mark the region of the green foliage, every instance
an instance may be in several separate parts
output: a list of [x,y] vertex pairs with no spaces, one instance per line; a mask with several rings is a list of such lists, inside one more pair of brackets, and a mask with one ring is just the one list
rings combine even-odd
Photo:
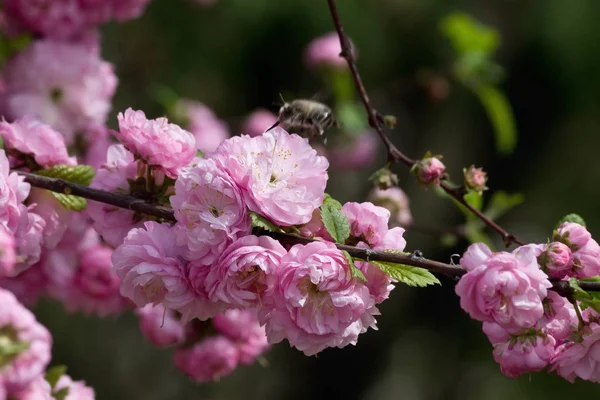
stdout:
[[573,298],[579,301],[585,305],[585,306],[590,307],[597,312],[600,312],[600,292],[593,292],[595,291],[588,292],[582,289],[579,285],[576,278],[569,278],[569,286],[574,290]]
[[517,193],[509,194],[503,191],[496,191],[492,196],[484,212],[487,217],[494,220],[501,217],[514,208],[524,202],[524,197],[521,193]]
[[355,278],[359,279],[365,282],[367,281],[367,280],[363,273],[356,266],[352,257],[349,253],[349,252],[344,250],[342,252],[346,258],[350,266],[352,277]]
[[254,212],[250,212],[251,222],[253,228],[257,228],[272,232],[281,232],[281,228],[269,220],[262,216]]
[[[78,165],[74,166],[64,165],[58,165],[35,172],[39,175],[60,179],[86,186],[90,184],[95,174],[95,171],[93,167],[88,165]],[[67,209],[73,211],[83,211],[87,206],[87,199],[77,196],[61,193],[52,192],[55,198]]]
[[370,263],[375,265],[392,278],[409,286],[416,287],[423,287],[435,284],[441,285],[440,281],[430,272],[425,269],[408,265],[376,261],[370,261]]
[[444,17],[441,22],[441,30],[444,34],[451,42],[456,52],[461,55],[473,53],[480,53],[486,55],[491,55],[498,47],[500,43],[500,36],[497,30],[481,23],[467,14],[462,12],[457,12]]
[[512,153],[517,143],[517,136],[516,125],[511,106],[505,95],[493,85],[483,83],[472,88],[485,109],[495,131],[495,142],[497,150],[502,154],[506,155]]
[[350,226],[347,218],[341,211],[341,204],[336,200],[329,197],[323,204],[320,209],[320,212],[323,223],[329,234],[335,239],[337,243],[345,243],[350,234]]
[[342,205],[339,201],[335,199],[327,193],[325,193],[324,197],[323,204],[327,204],[332,206],[333,207],[338,209],[341,210],[342,206]]
[[555,229],[559,227],[561,225],[566,222],[570,222],[579,224],[583,226],[584,227],[586,227],[586,224],[584,220],[580,215],[573,213],[572,213],[562,217],[558,222]]
[[56,385],[61,376],[65,374],[68,368],[64,365],[59,365],[57,366],[53,366],[49,368],[46,372],[45,376],[46,382],[47,380],[50,385],[53,389]]

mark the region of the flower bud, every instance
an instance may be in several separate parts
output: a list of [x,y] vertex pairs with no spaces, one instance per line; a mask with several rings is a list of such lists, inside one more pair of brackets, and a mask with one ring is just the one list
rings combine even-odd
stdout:
[[426,154],[425,158],[416,162],[411,169],[411,171],[417,178],[419,182],[428,185],[439,185],[440,180],[445,172],[445,165],[440,160],[441,156],[433,156]]
[[483,191],[487,190],[486,184],[487,180],[487,173],[481,168],[476,168],[473,164],[468,168],[463,169],[464,177],[464,183],[466,188],[474,191],[481,195]]
[[548,246],[546,251],[540,255],[538,262],[551,278],[561,279],[570,271],[573,266],[573,256],[571,251],[568,246],[560,242],[551,242]]
[[396,186],[399,182],[398,176],[396,174],[392,173],[390,169],[385,167],[376,171],[369,179],[371,181],[382,190],[388,189],[388,188]]

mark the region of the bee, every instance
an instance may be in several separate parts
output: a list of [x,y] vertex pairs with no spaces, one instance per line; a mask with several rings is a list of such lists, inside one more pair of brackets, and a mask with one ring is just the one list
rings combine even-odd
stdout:
[[292,133],[296,133],[311,139],[323,136],[324,132],[333,127],[341,128],[341,124],[335,119],[332,109],[325,104],[313,100],[297,99],[291,102],[285,102],[279,111],[278,119],[274,125],[267,130],[272,129],[278,125]]

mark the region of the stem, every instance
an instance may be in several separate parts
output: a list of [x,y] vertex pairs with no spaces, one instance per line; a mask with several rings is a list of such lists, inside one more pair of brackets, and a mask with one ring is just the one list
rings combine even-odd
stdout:
[[577,302],[572,296],[573,295],[568,295],[567,298],[572,304],[574,308],[578,318],[579,322],[578,328],[581,330],[585,325],[585,322],[582,315],[581,311]]
[[[383,130],[381,122],[381,116],[373,107],[357,67],[351,43],[349,37],[345,34],[335,0],[327,0],[335,28],[339,37],[341,48],[340,56],[345,59],[348,65],[354,81],[359,93],[359,96],[367,112],[369,125],[374,128],[386,148],[388,157],[388,162],[398,163],[402,163],[410,168],[417,162],[401,152],[392,142]],[[450,186],[443,181],[440,186],[443,190],[473,213],[492,229],[501,235],[507,248],[512,242],[523,246],[525,244],[513,234],[509,233],[500,226],[464,200],[463,196],[458,189]]]
[[[20,175],[25,177],[25,181],[36,187],[59,193],[74,195],[153,216],[165,221],[176,222],[173,210],[168,208],[151,204],[133,196],[108,192],[91,188],[59,179],[47,177],[25,172],[17,171]],[[392,253],[355,247],[342,244],[336,244],[338,249],[347,251],[353,257],[369,261],[378,261],[404,264],[423,268],[437,274],[457,279],[468,272],[459,265],[448,264],[420,257],[415,257],[409,254]],[[255,234],[269,236],[283,243],[290,244],[306,244],[317,240],[303,237],[298,235],[285,233],[266,232],[260,231]],[[572,295],[572,289],[567,281],[553,281],[552,289],[562,296],[567,297]],[[587,291],[600,291],[600,282],[580,282],[578,286]]]

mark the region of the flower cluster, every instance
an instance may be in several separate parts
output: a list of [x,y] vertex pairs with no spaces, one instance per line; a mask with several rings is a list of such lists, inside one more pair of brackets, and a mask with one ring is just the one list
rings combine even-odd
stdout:
[[21,399],[51,399],[54,394],[61,389],[73,398],[84,400],[92,400],[95,396],[94,391],[82,382],[74,382],[66,375],[62,375],[53,388],[44,378],[45,371],[50,361],[51,354],[52,338],[48,330],[36,320],[34,315],[19,302],[11,292],[0,288],[0,398]]
[[596,366],[599,361],[593,351],[599,337],[598,318],[593,310],[587,310],[579,320],[576,308],[581,306],[576,302],[572,304],[556,293],[548,290],[553,287],[549,279],[587,278],[600,275],[600,247],[583,225],[566,221],[554,231],[553,242],[546,244],[521,246],[510,253],[504,252],[492,253],[488,247],[480,243],[471,245],[459,263],[468,271],[455,287],[462,307],[472,318],[483,322],[483,329],[494,346],[494,359],[499,363],[504,374],[513,378],[528,372],[539,371],[549,366],[559,374],[572,382],[577,376],[583,379],[600,382],[600,369]]

